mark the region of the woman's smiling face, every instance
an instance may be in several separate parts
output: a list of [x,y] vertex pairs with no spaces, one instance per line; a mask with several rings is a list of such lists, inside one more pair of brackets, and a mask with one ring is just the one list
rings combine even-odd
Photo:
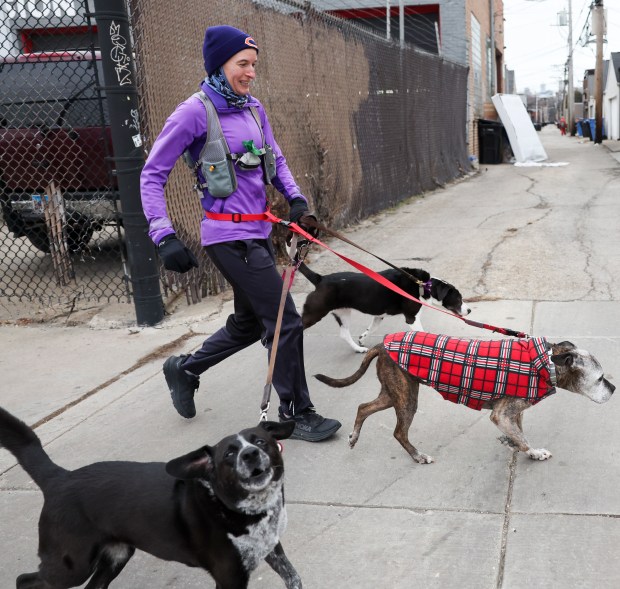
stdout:
[[223,66],[223,71],[230,86],[235,93],[242,96],[249,94],[251,85],[256,76],[256,65],[258,57],[257,51],[251,48],[247,48],[237,53],[226,62]]

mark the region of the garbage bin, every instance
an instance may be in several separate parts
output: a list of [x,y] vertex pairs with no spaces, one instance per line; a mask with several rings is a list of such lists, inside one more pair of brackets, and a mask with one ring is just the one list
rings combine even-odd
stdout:
[[[596,137],[596,118],[591,118],[584,122],[584,127],[589,120],[589,125],[591,133],[590,138],[594,141]],[[605,120],[603,119],[601,123],[603,128],[601,129],[602,135],[601,139],[607,139],[605,125]]]
[[581,124],[582,132],[584,138],[592,139],[591,132],[591,126],[588,119],[583,119]]
[[479,119],[478,124],[479,149],[480,155],[479,160],[481,164],[500,164],[503,160],[503,126],[500,122],[491,120]]

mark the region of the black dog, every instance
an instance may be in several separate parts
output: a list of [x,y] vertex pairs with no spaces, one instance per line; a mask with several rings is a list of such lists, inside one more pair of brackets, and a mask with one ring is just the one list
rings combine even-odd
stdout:
[[[385,316],[403,314],[409,329],[423,331],[420,321],[415,319],[423,305],[402,296],[380,284],[372,278],[362,273],[350,272],[340,272],[321,276],[302,263],[299,268],[300,272],[315,286],[315,290],[308,295],[303,306],[302,319],[304,329],[309,328],[331,312],[340,326],[340,336],[357,352],[367,352],[367,348],[363,346],[367,338],[380,323]],[[378,273],[404,291],[419,299],[435,301],[447,309],[461,316],[468,315],[472,311],[463,301],[461,293],[451,284],[443,280],[432,277],[427,271],[419,269],[403,268],[386,270]],[[353,341],[350,331],[350,323],[351,309],[374,316],[370,325],[359,337],[359,345]]]
[[38,572],[20,575],[16,582],[17,589],[62,589],[78,586],[90,579],[85,589],[106,589],[119,574],[137,548],[160,558],[206,569],[213,576],[218,589],[242,589],[247,587],[250,574],[263,558],[282,577],[288,589],[302,589],[300,577],[285,555],[279,539],[287,523],[283,492],[283,464],[277,440],[290,437],[295,422],[261,422],[258,426],[224,438],[214,446],[206,446],[166,463],[98,462],[69,472],[52,462],[32,429],[0,407],[0,444],[10,451],[43,492],[44,503],[39,522],[39,554],[41,561]]

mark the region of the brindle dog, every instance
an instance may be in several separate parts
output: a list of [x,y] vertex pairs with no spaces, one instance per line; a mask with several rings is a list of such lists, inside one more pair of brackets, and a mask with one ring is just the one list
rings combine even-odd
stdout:
[[[349,436],[349,444],[352,449],[358,440],[364,420],[374,413],[393,406],[398,420],[393,435],[415,461],[423,464],[433,462],[433,458],[418,451],[409,441],[408,432],[417,409],[420,381],[393,361],[381,343],[369,349],[357,371],[347,378],[337,379],[320,374],[314,375],[317,379],[332,387],[346,387],[358,381],[365,373],[373,359],[377,358],[377,375],[381,385],[379,396],[373,401],[359,405],[353,431]],[[601,365],[590,353],[566,341],[558,344],[551,344],[551,359],[556,368],[557,387],[585,396],[597,403],[605,403],[611,396],[616,388],[604,376]],[[553,456],[548,450],[532,448],[522,432],[522,413],[533,404],[517,397],[503,397],[486,403],[483,408],[491,410],[490,419],[504,435],[499,438],[501,442],[516,448],[535,460],[545,460]]]

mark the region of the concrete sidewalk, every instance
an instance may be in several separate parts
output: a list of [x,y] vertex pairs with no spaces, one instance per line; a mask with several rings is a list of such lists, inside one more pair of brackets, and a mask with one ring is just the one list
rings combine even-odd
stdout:
[[[373,399],[379,391],[373,365],[366,376],[350,389],[332,389],[311,379],[312,398],[320,413],[342,420],[343,428],[334,439],[318,444],[285,440],[286,492],[290,524],[281,542],[308,589],[355,587],[361,589],[532,589],[610,589],[620,587],[620,461],[620,406],[617,398],[602,406],[562,390],[527,413],[523,426],[533,445],[551,450],[553,459],[538,463],[497,443],[498,432],[487,415],[445,402],[425,386],[410,434],[413,444],[436,459],[431,465],[416,465],[391,435],[396,421],[392,409],[370,417],[353,452],[346,442],[359,404]],[[569,162],[565,167],[521,168],[509,165],[481,166],[480,173],[436,192],[418,197],[347,230],[347,237],[397,265],[424,268],[456,285],[473,307],[472,319],[517,329],[555,341],[569,340],[595,354],[616,386],[620,383],[620,165],[605,147],[563,136],[549,125],[540,134],[552,162]],[[191,307],[180,307],[156,329],[132,326],[132,309],[106,308],[82,326],[0,324],[2,385],[0,404],[33,425],[55,462],[69,469],[102,459],[167,460],[256,423],[266,372],[266,352],[258,344],[204,373],[197,399],[198,417],[186,422],[173,410],[160,368],[168,355],[195,349],[224,322],[233,305],[226,295]],[[0,589],[12,587],[17,575],[37,568],[37,523],[42,495],[7,452],[0,450]],[[208,574],[138,553],[111,587],[119,589],[214,588]],[[338,336],[337,324],[329,316],[305,333],[307,374],[350,375],[362,360]],[[425,308],[421,320],[427,331],[488,338],[494,335]],[[349,268],[335,255],[314,250],[309,261],[320,274]],[[252,576],[251,588],[276,589],[284,585],[265,564]],[[332,241],[333,248],[380,271],[384,266],[350,246]],[[399,317],[386,319],[371,343],[379,342],[383,333],[403,330],[405,322]],[[311,287],[302,276],[296,278],[293,295],[300,308]],[[354,314],[354,334],[363,331],[370,318]]]

